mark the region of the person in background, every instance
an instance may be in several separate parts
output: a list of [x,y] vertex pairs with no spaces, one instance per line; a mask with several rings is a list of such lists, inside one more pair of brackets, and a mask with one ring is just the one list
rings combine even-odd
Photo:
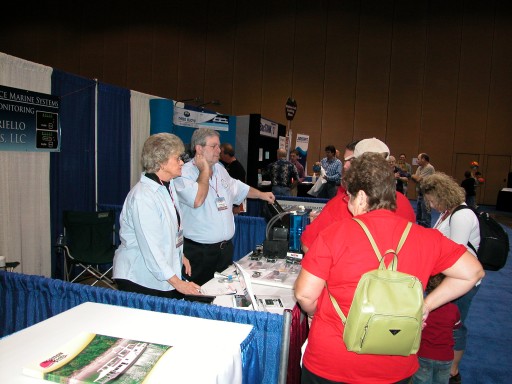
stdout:
[[[120,245],[116,251],[113,262],[113,275],[119,290],[171,298],[182,298],[186,295],[197,295],[200,288],[196,283],[184,281],[182,277],[182,266],[188,275],[192,273],[190,263],[183,253],[183,230],[182,215],[173,179],[181,175],[183,162],[181,157],[184,151],[184,145],[177,136],[167,133],[160,133],[151,136],[145,141],[141,156],[141,163],[144,171],[139,181],[131,190],[125,200],[120,217]],[[208,166],[204,158],[197,158],[198,172],[204,176],[208,174]]]
[[[300,163],[299,158],[299,151],[296,149],[290,151],[290,162],[296,167],[298,174],[299,178],[298,182],[301,183],[305,180],[305,171],[303,165]],[[291,190],[291,196],[297,196],[298,192],[297,188],[298,188],[296,184]]]
[[221,146],[220,161],[224,166],[232,178],[237,179],[245,183],[246,181],[246,172],[242,164],[237,159],[235,156],[235,152],[232,145],[229,143],[222,143]]
[[[295,284],[295,297],[302,310],[313,318],[306,349],[303,358],[302,383],[370,383],[374,384],[407,383],[418,369],[417,355],[401,356],[358,354],[347,350],[342,338],[344,326],[329,297],[326,286],[345,314],[349,313],[355,290],[362,274],[377,268],[379,263],[364,230],[353,220],[347,219],[333,224],[320,233],[302,260],[302,268]],[[399,271],[417,276],[425,289],[429,277],[441,272],[446,276],[443,282],[424,299],[423,318],[427,325],[429,313],[444,304],[466,293],[484,274],[482,266],[463,246],[452,241],[436,231],[413,224],[399,255]],[[396,206],[396,193],[394,176],[385,158],[380,153],[365,153],[353,160],[350,167],[344,174],[349,209],[353,216],[357,217],[365,223],[381,250],[394,249],[409,221],[394,213]]]
[[465,201],[468,206],[474,208],[476,208],[476,190],[477,182],[473,176],[472,175],[470,171],[465,171],[464,175],[465,179],[461,182],[461,186],[465,191]]
[[[347,194],[343,180],[336,196],[328,202],[318,215],[311,215],[311,223],[307,225],[301,237],[302,248],[305,253],[321,231],[332,223],[341,221],[346,218],[351,218],[352,214],[348,209],[346,198]],[[346,146],[344,154],[343,172],[346,172],[350,168],[351,162],[364,153],[369,152],[378,153],[387,158],[390,152],[388,146],[383,142],[375,138],[371,138],[358,141],[353,141]],[[403,194],[397,194],[396,199],[396,213],[409,221],[414,222],[415,218],[414,211],[408,199]]]
[[298,174],[299,178],[299,182],[303,182],[305,178],[305,172],[304,168],[300,162],[299,159],[299,151],[295,149],[291,151],[290,152],[290,162],[296,167]]
[[[454,215],[453,211],[460,205],[466,205],[464,191],[452,177],[441,172],[437,172],[429,176],[426,176],[422,181],[421,186],[423,194],[430,207],[440,212],[440,217],[433,227],[439,231],[447,237],[452,240],[467,247],[469,251],[475,259],[480,243],[480,231],[478,219],[472,210],[468,209],[464,209],[458,210]],[[466,347],[467,335],[467,329],[465,323],[471,303],[479,288],[481,282],[479,279],[469,292],[458,298],[455,302],[459,309],[462,323],[461,327],[454,331],[455,343],[455,348],[454,357],[451,369],[451,374],[450,383],[457,384],[461,383],[461,376],[459,370],[459,365],[464,353]],[[471,244],[473,249],[467,245]]]
[[339,184],[340,186],[342,171],[342,162],[335,156],[336,150],[333,145],[329,145],[325,147],[325,155],[327,156],[320,161],[322,167],[325,171],[325,175],[324,177],[327,182],[325,184],[319,197],[322,197],[330,199],[336,195]]
[[402,152],[399,156],[397,163],[398,167],[403,171],[408,174],[409,174],[407,182],[404,182],[403,185],[404,195],[407,196],[408,187],[408,183],[411,177],[412,173],[412,168],[411,164],[407,163],[406,160],[406,155]]
[[416,216],[416,222],[420,225],[429,228],[432,226],[431,221],[431,215],[430,208],[426,206],[421,188],[421,184],[424,177],[431,175],[435,172],[435,168],[430,164],[430,159],[428,154],[424,153],[420,153],[417,158],[418,165],[419,165],[414,175],[411,176],[411,179],[416,182],[417,199]]
[[[184,235],[184,251],[190,262],[192,273],[186,275],[188,279],[202,285],[214,277],[215,271],[223,272],[232,262],[233,256],[233,245],[232,240],[235,230],[234,215],[231,208],[233,204],[239,204],[248,197],[263,200],[273,204],[275,197],[271,192],[262,192],[236,179],[231,178],[226,170],[219,162],[220,150],[219,134],[216,130],[205,128],[195,129],[191,139],[191,147],[194,152],[194,158],[183,166],[182,176],[177,178],[174,183],[179,197],[183,223]],[[204,159],[207,163],[207,172],[201,172]]]
[[401,193],[405,195],[404,190],[404,184],[406,184],[410,176],[410,174],[408,174],[401,170],[396,164],[396,158],[393,156],[389,156],[388,161],[392,169],[395,176],[396,186],[396,190]]
[[[422,331],[420,348],[417,354],[420,366],[413,377],[412,384],[447,384],[450,378],[450,370],[454,356],[453,348],[454,342],[453,331],[461,326],[460,315],[458,308],[453,302],[448,302],[429,313],[427,324]],[[441,273],[430,277],[425,292],[427,295],[440,285],[445,276]]]
[[[227,143],[222,143],[221,146],[220,161],[224,166],[228,173],[233,179],[237,179],[245,183],[246,181],[246,172],[242,164],[238,160],[235,156],[235,152],[231,144]],[[238,214],[244,211],[243,204],[234,204],[232,208],[234,214]]]
[[283,149],[277,149],[277,160],[274,162],[268,165],[263,175],[263,179],[270,180],[272,185],[272,191],[274,195],[283,196],[291,196],[291,189],[297,186],[299,179],[297,168],[291,162],[286,159],[288,153]]

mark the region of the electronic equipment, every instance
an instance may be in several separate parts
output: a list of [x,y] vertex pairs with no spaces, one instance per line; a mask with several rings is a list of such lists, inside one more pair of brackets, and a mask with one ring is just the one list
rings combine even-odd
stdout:
[[272,259],[277,258],[287,258],[290,252],[294,259],[301,259],[302,254],[300,238],[306,226],[309,222],[309,217],[310,209],[306,209],[302,206],[294,207],[285,211],[276,200],[273,204],[268,204],[268,209],[273,215],[268,221],[266,229],[266,238],[263,245],[263,252],[264,256]]

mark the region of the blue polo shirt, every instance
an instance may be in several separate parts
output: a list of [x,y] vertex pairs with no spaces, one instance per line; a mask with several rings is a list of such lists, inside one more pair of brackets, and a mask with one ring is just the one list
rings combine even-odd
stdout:
[[[182,176],[175,179],[174,184],[179,197],[182,214],[182,224],[185,238],[204,244],[211,244],[232,239],[235,231],[234,218],[231,206],[241,204],[248,194],[250,187],[239,180],[231,178],[225,168],[217,162],[213,167],[213,173],[209,181],[209,187],[208,194],[204,202],[200,207],[194,208],[194,202],[198,189],[197,179],[199,175],[199,170],[191,160],[182,167]],[[219,211],[216,200],[221,197],[225,199],[226,209]]]

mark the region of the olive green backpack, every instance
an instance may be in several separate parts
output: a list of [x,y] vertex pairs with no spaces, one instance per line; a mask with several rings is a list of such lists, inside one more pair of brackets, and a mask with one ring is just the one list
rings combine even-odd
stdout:
[[329,293],[330,298],[344,325],[343,340],[348,350],[361,354],[394,355],[408,356],[417,352],[419,348],[421,338],[423,305],[423,288],[421,282],[415,276],[397,271],[398,265],[398,256],[413,223],[408,223],[395,250],[390,249],[384,254],[393,253],[393,259],[387,268],[376,244],[366,225],[359,219],[353,218],[364,230],[380,263],[378,269],[370,271],[362,275],[355,292],[348,316],[346,318],[334,297]]

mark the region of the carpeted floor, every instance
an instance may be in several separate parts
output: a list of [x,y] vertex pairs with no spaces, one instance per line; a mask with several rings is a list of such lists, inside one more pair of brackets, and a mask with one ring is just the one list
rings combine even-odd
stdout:
[[[510,251],[506,266],[499,271],[486,271],[486,275],[477,294],[473,300],[466,323],[468,330],[468,340],[467,349],[462,361],[460,369],[463,384],[500,384],[512,382],[512,264]],[[493,207],[482,206],[481,209],[489,212],[497,221],[501,223],[507,232],[512,244],[512,213],[495,211]]]

